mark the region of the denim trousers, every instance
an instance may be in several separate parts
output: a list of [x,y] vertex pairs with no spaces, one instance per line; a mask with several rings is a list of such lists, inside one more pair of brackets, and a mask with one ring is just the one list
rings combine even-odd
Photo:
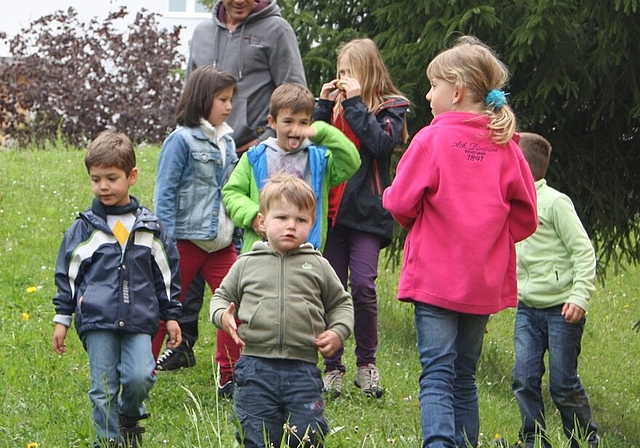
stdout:
[[[273,359],[242,355],[235,366],[236,388],[234,394],[234,411],[241,425],[242,434],[237,433],[238,442],[245,448],[263,448],[271,446],[264,439],[268,439],[274,446],[281,446],[280,442],[284,438],[288,446],[297,447],[323,447],[324,436],[330,431],[324,413],[324,401],[322,393],[322,383],[320,371],[315,364],[299,360]],[[307,443],[299,444],[306,432],[309,438]],[[288,430],[283,429],[286,423]]]
[[113,438],[120,441],[119,422],[119,414],[131,417],[143,416],[146,412],[145,402],[156,381],[154,360],[151,349],[151,336],[147,334],[97,330],[87,332],[83,335],[82,342],[88,354],[91,379],[91,386],[89,396],[92,403],[92,416],[98,440]]
[[[578,448],[578,443],[573,436],[581,438],[588,436],[591,441],[596,437],[597,427],[593,422],[590,403],[577,372],[578,358],[581,351],[581,340],[586,319],[574,324],[568,323],[562,315],[562,305],[541,309],[534,309],[519,302],[515,324],[515,345],[516,359],[513,371],[513,390],[518,403],[522,419],[521,437],[524,442],[533,442],[535,434],[544,435],[545,426],[545,411],[541,389],[542,378],[545,372],[544,355],[548,350],[549,388],[551,397],[560,414],[565,434],[571,441],[571,447]],[[547,447],[549,442],[544,442]]]
[[[345,288],[350,287],[354,309],[354,336],[356,344],[355,353],[357,366],[365,366],[376,363],[375,355],[378,347],[378,303],[375,284],[378,274],[378,263],[381,244],[381,237],[374,234],[349,228],[344,226],[337,225],[328,232],[323,255],[330,263]],[[346,369],[341,359],[345,349],[341,347],[334,355],[325,358],[325,372],[338,370],[344,373]]]
[[475,377],[477,366],[481,352],[488,315],[476,315],[461,313],[421,303],[415,303],[415,323],[417,331],[419,356],[422,369],[419,381],[420,389],[421,422],[423,434],[422,448],[445,448],[466,447],[467,442],[473,447],[477,446],[479,434],[479,404]]

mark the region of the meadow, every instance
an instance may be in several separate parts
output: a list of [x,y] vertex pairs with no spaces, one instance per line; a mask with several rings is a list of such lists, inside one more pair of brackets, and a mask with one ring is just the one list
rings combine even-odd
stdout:
[[[89,207],[92,197],[81,150],[69,149],[52,143],[38,149],[14,151],[0,149],[0,448],[62,448],[91,446],[94,436],[88,395],[89,377],[87,358],[74,330],[69,332],[67,355],[59,356],[51,350],[54,287],[53,274],[58,248],[64,232],[79,213]],[[380,341],[378,363],[386,393],[380,400],[366,398],[352,383],[354,372],[353,339],[348,340],[345,358],[349,367],[344,395],[327,403],[326,413],[333,430],[326,445],[333,448],[378,447],[420,447],[421,439],[418,394],[419,366],[411,305],[398,302],[395,297],[398,272],[389,264],[382,263],[378,285],[380,305]],[[593,298],[583,341],[580,370],[602,438],[602,448],[640,448],[640,333],[631,328],[640,317],[640,267],[623,265],[618,272],[609,272]],[[201,313],[201,338],[196,346],[196,367],[160,374],[147,408],[152,418],[146,421],[145,447],[235,447],[231,402],[217,399],[213,357],[215,349],[215,329]],[[477,377],[481,403],[481,447],[494,447],[497,435],[515,445],[520,421],[518,409],[511,391],[511,372],[513,361],[513,309],[491,317]],[[137,148],[139,180],[131,192],[151,208],[159,147],[145,146]],[[567,447],[554,406],[545,393],[549,433],[555,448]]]

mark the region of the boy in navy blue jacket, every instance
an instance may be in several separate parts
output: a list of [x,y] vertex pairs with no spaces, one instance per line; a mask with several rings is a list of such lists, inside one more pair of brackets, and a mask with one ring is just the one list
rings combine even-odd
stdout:
[[145,429],[137,422],[148,417],[144,403],[155,382],[155,361],[151,349],[151,341],[158,329],[160,319],[165,320],[170,337],[169,346],[179,346],[182,338],[177,320],[180,316],[178,258],[175,242],[150,210],[141,206],[136,198],[129,195],[129,188],[137,182],[136,158],[131,142],[126,135],[105,130],[90,145],[85,160],[95,198],[90,209],[80,214],[65,234],[58,256],[55,272],[56,294],[53,300],[56,312],[52,346],[57,353],[64,354],[67,350],[65,340],[74,312],[76,329],[89,358],[91,385],[89,394],[93,407],[92,415],[98,439],[93,447],[139,447]]

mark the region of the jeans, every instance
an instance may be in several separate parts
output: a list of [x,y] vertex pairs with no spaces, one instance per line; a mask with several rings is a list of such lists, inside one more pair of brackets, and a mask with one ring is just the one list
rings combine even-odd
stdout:
[[[237,434],[238,440],[246,448],[265,448],[265,432],[273,446],[279,446],[283,435],[288,446],[323,447],[324,436],[330,431],[324,413],[324,402],[322,392],[322,383],[320,371],[315,364],[297,360],[273,359],[250,356],[241,356],[235,366],[236,389],[234,395],[234,410],[241,424],[243,437]],[[282,430],[285,423],[291,428],[296,427],[296,433]],[[306,432],[309,437],[309,443],[299,444]]]
[[571,441],[572,448],[577,448],[578,444],[572,435],[589,436],[589,440],[596,439],[597,427],[593,422],[590,404],[577,372],[578,358],[581,351],[581,340],[586,319],[576,324],[569,324],[562,315],[562,305],[544,309],[534,309],[519,302],[515,325],[515,345],[516,359],[513,371],[513,390],[519,406],[522,419],[521,437],[524,442],[533,442],[535,433],[544,435],[545,425],[545,412],[541,390],[542,377],[545,373],[544,356],[548,350],[550,395],[561,416],[564,432]]
[[83,335],[82,342],[88,354],[91,379],[89,394],[92,404],[92,415],[98,440],[111,439],[121,440],[119,429],[119,414],[131,417],[143,416],[146,412],[145,402],[156,380],[154,360],[151,349],[151,336],[146,334],[96,330],[87,332]]
[[[378,305],[375,282],[378,275],[378,262],[381,243],[381,237],[374,234],[336,225],[328,234],[323,255],[330,262],[346,290],[348,286],[347,281],[349,276],[350,285],[354,308],[354,335],[356,344],[355,353],[357,366],[365,366],[376,363],[375,355],[378,347]],[[341,360],[344,350],[342,346],[333,356],[325,358],[325,371],[339,370],[345,372],[345,367]]]
[[419,381],[420,389],[421,423],[423,434],[423,448],[445,448],[466,447],[466,440],[473,447],[477,446],[479,434],[479,406],[475,375],[482,348],[485,329],[489,316],[460,313],[425,304],[417,303],[415,307],[415,323],[417,331],[419,353],[422,370]]

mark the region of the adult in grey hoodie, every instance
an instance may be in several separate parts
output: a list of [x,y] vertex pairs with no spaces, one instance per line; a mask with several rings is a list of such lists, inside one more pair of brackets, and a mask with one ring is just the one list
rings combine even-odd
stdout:
[[307,86],[300,52],[292,26],[281,15],[281,10],[275,0],[220,0],[214,6],[211,20],[202,21],[193,32],[186,76],[197,67],[211,63],[219,69],[232,73],[237,79],[237,92],[234,98],[234,107],[226,122],[234,129],[233,136],[239,154],[257,142],[268,128],[267,119],[270,96],[275,88],[284,82],[292,82]]
[[[294,31],[290,25],[281,15],[281,10],[275,0],[220,0],[213,7],[212,18],[201,22],[194,31],[191,42],[190,54],[186,72],[187,77],[198,67],[209,64],[232,74],[237,79],[237,89],[233,101],[233,109],[226,121],[233,130],[232,136],[236,144],[236,151],[240,154],[251,146],[275,134],[269,131],[267,119],[271,94],[276,87],[286,82],[291,82],[307,86],[299,49]],[[183,343],[177,350],[166,350],[158,359],[158,370],[168,371],[192,366],[196,363],[192,348],[198,338],[198,317],[203,301],[204,281],[200,275],[194,278],[184,298],[182,318],[180,322],[183,333]],[[239,347],[235,347],[232,339],[222,331],[218,331],[216,360],[220,366],[218,393],[222,396],[230,396],[232,390],[233,364],[239,355]]]

